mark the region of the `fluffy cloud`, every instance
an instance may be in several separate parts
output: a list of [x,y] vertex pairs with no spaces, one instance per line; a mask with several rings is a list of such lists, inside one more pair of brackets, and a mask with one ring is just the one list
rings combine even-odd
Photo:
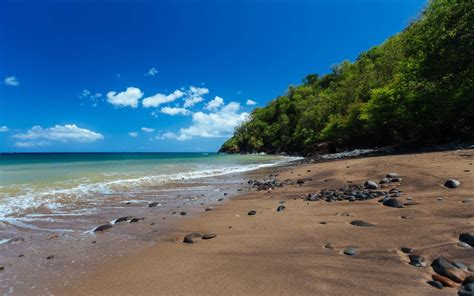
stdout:
[[136,132],[129,132],[128,135],[132,137],[137,137],[138,135],[138,133]]
[[249,98],[246,102],[246,105],[249,106],[255,105],[258,104],[254,101],[250,99]]
[[158,74],[158,70],[155,68],[153,67],[149,69],[145,75],[146,76],[154,76]]
[[11,76],[6,78],[5,77],[4,83],[5,85],[14,86],[19,86],[20,84],[16,77],[15,76]]
[[34,126],[25,133],[23,134],[17,134],[12,137],[25,141],[18,142],[14,145],[18,147],[24,147],[43,146],[51,143],[52,142],[61,142],[68,143],[66,142],[86,143],[104,139],[102,134],[86,129],[80,128],[73,124],[68,125],[57,125],[53,127],[44,129],[40,126]]
[[175,101],[175,100],[184,96],[184,92],[180,90],[176,90],[172,93],[167,95],[160,93],[158,93],[153,96],[145,98],[142,103],[145,108],[153,107],[157,107],[162,104],[169,103]]
[[6,126],[0,126],[0,132],[8,132],[9,130],[10,129]]
[[209,89],[192,86],[190,86],[189,90],[186,94],[186,96],[184,104],[184,108],[190,107],[204,100],[203,96],[209,93]]
[[215,111],[221,106],[225,103],[224,102],[223,98],[216,96],[215,98],[207,103],[205,109],[208,110]]
[[218,111],[209,113],[197,112],[193,114],[192,123],[191,127],[180,129],[179,134],[168,133],[163,135],[162,137],[168,139],[175,139],[181,141],[192,139],[194,137],[205,137],[209,138],[216,137],[228,137],[233,133],[235,128],[242,123],[248,118],[249,114],[244,112],[239,113],[240,107],[240,103],[232,102],[223,107]]
[[143,95],[143,92],[140,91],[140,89],[133,87],[128,87],[125,91],[118,93],[114,91],[111,91],[107,93],[107,101],[112,104],[119,107],[124,107],[129,106],[133,108],[137,108],[138,107],[138,103],[140,99]]
[[166,114],[173,116],[176,115],[188,115],[192,113],[188,110],[189,109],[174,107],[163,107],[165,108],[161,108],[160,112]]
[[167,132],[161,135],[156,136],[155,138],[159,140],[171,139],[180,141],[184,141],[190,139],[190,138],[185,135],[176,135],[175,133],[171,132]]
[[144,132],[150,133],[154,131],[154,129],[153,128],[143,127],[140,129]]

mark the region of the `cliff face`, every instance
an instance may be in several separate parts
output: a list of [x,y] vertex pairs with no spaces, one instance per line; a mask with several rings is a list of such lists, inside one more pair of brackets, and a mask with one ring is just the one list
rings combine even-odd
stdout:
[[225,142],[219,151],[232,153],[245,152],[256,152],[300,154],[312,154],[321,143],[333,143],[341,148],[382,146],[403,144],[418,145],[430,145],[456,140],[472,139],[474,134],[474,65],[473,61],[474,43],[474,1],[433,0],[428,4],[420,18],[405,29],[382,44],[362,53],[354,63],[346,61],[335,67],[331,73],[323,76],[312,74],[307,76],[301,85],[289,88],[285,94],[273,100],[265,108],[258,108],[253,111],[249,120],[237,128],[232,138]]

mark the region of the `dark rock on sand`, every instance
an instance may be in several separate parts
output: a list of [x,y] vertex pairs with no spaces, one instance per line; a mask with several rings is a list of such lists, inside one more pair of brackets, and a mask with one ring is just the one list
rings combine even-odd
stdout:
[[351,256],[355,255],[359,253],[358,249],[355,247],[348,247],[344,249],[343,253],[346,255]]
[[458,188],[460,185],[461,184],[460,181],[453,179],[449,179],[451,180],[447,180],[444,184],[444,186],[451,189]]
[[389,199],[383,202],[384,207],[385,206],[399,208],[403,208],[403,205],[400,200],[392,198]]
[[129,223],[135,223],[141,221],[139,220],[143,220],[146,218],[139,218],[133,217],[135,218],[130,219]]
[[101,232],[106,230],[112,227],[112,225],[110,224],[103,224],[105,225],[101,225],[93,229],[93,232]]
[[375,226],[375,225],[365,221],[361,220],[353,220],[355,221],[351,221],[350,224],[354,226],[365,227],[371,227]]
[[435,272],[452,280],[459,283],[463,281],[466,277],[466,273],[463,271],[456,268],[453,264],[441,257],[438,257],[432,262],[431,267],[433,268]]
[[159,203],[157,202],[152,202],[148,204],[148,207],[155,207],[159,205]]
[[452,263],[456,268],[461,269],[466,269],[466,266],[461,262],[460,262],[457,261]]
[[438,289],[443,289],[444,286],[443,285],[441,282],[434,280],[430,280],[432,281],[428,281],[428,284]]
[[426,266],[425,260],[424,257],[420,256],[421,255],[409,254],[410,264],[417,267],[421,267]]
[[131,219],[133,217],[131,216],[123,216],[125,217],[121,217],[116,219],[111,223],[113,224],[117,224],[123,222],[125,222]]
[[280,206],[276,209],[277,212],[281,212],[285,210],[286,208],[286,207],[282,205]]
[[54,258],[54,255],[49,255],[51,256],[47,256],[46,259],[49,260]]
[[204,234],[202,237],[203,240],[206,240],[211,239],[217,237],[217,234]]
[[212,208],[206,208],[205,211],[212,211]]
[[401,250],[403,253],[410,254],[414,253],[414,249],[406,247],[402,247]]
[[471,276],[466,277],[462,283],[463,286],[470,284],[474,284],[474,275],[469,275]]
[[184,215],[183,216],[187,214],[185,211],[181,211],[180,214],[180,215]]
[[256,211],[254,210],[252,210],[248,212],[248,215],[256,215]]
[[225,199],[223,198],[219,198],[218,201],[223,201]]
[[364,188],[369,189],[375,190],[378,189],[378,186],[376,182],[368,180],[364,184]]
[[462,233],[459,237],[459,239],[460,241],[468,244],[472,247],[474,246],[474,235],[469,233]]
[[200,238],[203,236],[199,233],[191,233],[189,234],[188,234],[184,237],[183,242],[186,243],[195,243],[194,239],[199,238]]
[[401,177],[396,173],[389,173],[385,176],[388,178],[396,178]]

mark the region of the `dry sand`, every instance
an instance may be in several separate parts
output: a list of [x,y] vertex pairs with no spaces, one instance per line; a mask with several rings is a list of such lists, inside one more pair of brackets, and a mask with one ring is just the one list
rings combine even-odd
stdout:
[[[474,150],[362,158],[301,165],[286,169],[278,176],[278,180],[304,178],[313,178],[301,186],[289,185],[267,192],[250,191],[200,216],[182,220],[166,239],[139,252],[104,265],[67,288],[52,289],[56,295],[439,295],[456,295],[458,288],[435,289],[426,283],[434,272],[429,265],[434,258],[441,255],[449,259],[474,265],[474,248],[466,249],[457,246],[459,233],[474,232]],[[399,209],[384,206],[375,199],[367,201],[329,203],[322,201],[308,202],[301,199],[302,195],[325,188],[337,189],[351,181],[359,184],[369,179],[377,181],[390,172],[395,172],[404,178],[398,188],[405,192],[401,200],[411,197],[419,204]],[[408,256],[400,251],[401,246],[411,247],[426,258],[428,266],[419,268],[409,265]],[[210,240],[199,240],[193,244],[182,243],[183,236],[189,232],[216,233],[217,237]],[[443,182],[451,178],[459,179],[462,184],[456,189],[443,188]],[[355,256],[343,255],[342,250],[348,246],[357,246],[361,252]],[[358,227],[348,224],[353,220],[364,220],[373,224],[377,227]],[[285,200],[286,211],[276,212],[280,200]],[[249,210],[257,210],[255,217],[246,215]],[[352,216],[343,216],[342,212],[350,212]],[[470,197],[472,202],[462,202]],[[405,215],[411,219],[400,219]]]

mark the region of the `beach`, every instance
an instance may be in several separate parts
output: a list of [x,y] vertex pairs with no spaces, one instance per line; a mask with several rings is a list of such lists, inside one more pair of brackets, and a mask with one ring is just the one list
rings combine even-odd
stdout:
[[[112,258],[84,274],[77,281],[62,285],[53,285],[48,291],[58,295],[288,295],[457,295],[460,284],[456,283],[456,287],[439,289],[427,284],[435,273],[430,265],[435,258],[442,257],[451,261],[462,262],[466,267],[462,272],[468,275],[467,266],[474,264],[474,249],[459,245],[459,234],[474,231],[473,161],[474,153],[473,149],[453,151],[346,159],[256,171],[256,175],[278,174],[278,180],[289,179],[287,185],[270,190],[257,191],[252,185],[228,201],[198,214],[172,223],[154,244],[136,249],[129,249],[123,256]],[[383,190],[394,188],[404,192],[398,199],[405,204],[402,208],[386,207],[376,199],[351,202],[347,201],[330,202],[304,200],[308,194],[326,188],[339,188],[348,184],[361,184],[368,180],[378,181],[390,173],[398,173],[402,182],[385,185]],[[211,240],[195,239],[193,244],[182,243],[184,236],[193,232],[216,234]],[[410,264],[409,254],[403,252],[402,247],[413,249],[413,253],[422,256],[426,266],[417,267]],[[462,183],[457,189],[449,189],[442,185],[449,179],[457,179]],[[354,220],[366,221],[374,226],[361,227],[350,224]],[[356,247],[357,253],[351,257],[343,253],[348,246]],[[275,211],[281,205],[286,206],[283,211]],[[106,236],[97,237],[98,244]],[[151,230],[155,226],[142,224]],[[252,209],[256,215],[247,215]]]

